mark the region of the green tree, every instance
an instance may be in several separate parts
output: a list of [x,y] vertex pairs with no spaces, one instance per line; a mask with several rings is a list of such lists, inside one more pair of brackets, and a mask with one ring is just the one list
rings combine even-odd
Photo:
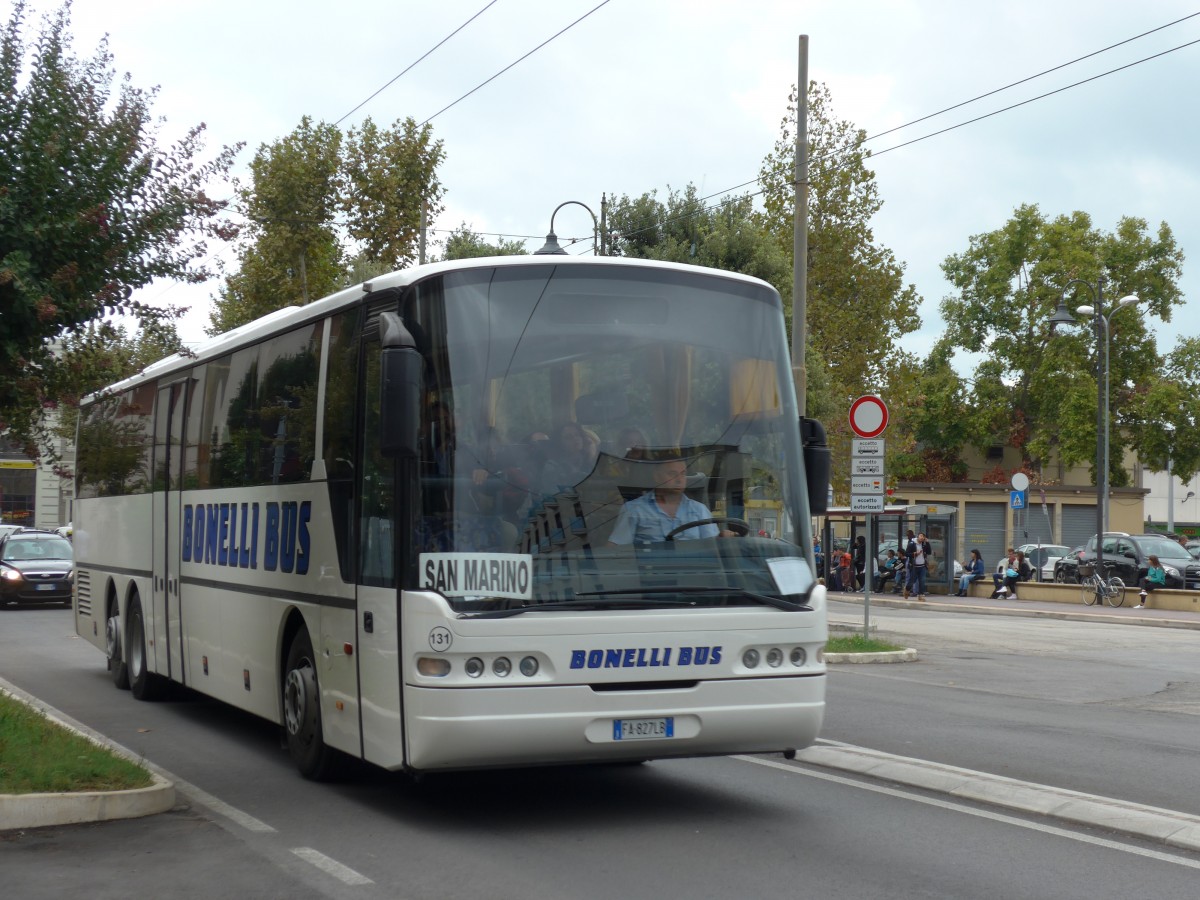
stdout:
[[238,188],[239,202],[249,222],[239,254],[239,270],[226,276],[210,317],[209,334],[218,334],[286,306],[322,297],[344,284],[342,249],[336,234],[334,220],[339,207],[341,133],[336,127],[304,118],[294,132],[272,144],[260,146],[251,165],[251,185]]
[[422,222],[432,222],[442,210],[443,189],[435,172],[445,156],[442,142],[432,138],[432,125],[420,126],[410,117],[395,122],[390,129],[382,130],[368,117],[357,130],[347,132],[341,164],[343,174],[341,206],[347,218],[347,230],[369,259],[383,263],[390,269],[397,269],[415,261]]
[[1200,395],[1200,338],[1181,338],[1174,349],[1167,355],[1161,376],[1150,383],[1137,386],[1128,405],[1126,425],[1130,434],[1130,443],[1141,461],[1154,471],[1167,471],[1169,461],[1173,474],[1187,483],[1200,471]]
[[[891,368],[901,360],[896,341],[920,327],[916,310],[920,300],[913,286],[903,284],[904,267],[887,248],[877,244],[870,222],[882,206],[874,174],[866,165],[871,152],[862,146],[866,133],[848,121],[836,119],[829,87],[812,81],[808,95],[809,180],[807,292],[807,348],[821,347],[834,392],[848,405],[853,398],[867,392],[888,392]],[[765,228],[784,255],[790,273],[794,242],[796,91],[793,87],[778,141],[763,162],[760,175],[765,209]],[[779,286],[787,299],[791,297],[791,277]]]
[[159,277],[201,282],[211,274],[202,263],[208,239],[229,239],[233,230],[218,216],[224,206],[207,195],[206,185],[227,173],[237,148],[224,148],[212,161],[201,162],[203,124],[195,127],[176,143],[161,147],[150,108],[156,92],[134,88],[127,76],[117,84],[107,42],[102,41],[92,59],[80,60],[71,52],[70,2],[46,18],[32,48],[24,41],[26,3],[17,2],[0,38],[0,321],[0,424],[33,455],[47,433],[42,411],[71,383],[72,370],[54,353],[53,339],[73,336],[106,314],[125,313],[145,324],[169,318],[171,312],[132,301],[132,292]]
[[226,275],[210,318],[209,334],[217,334],[289,305],[307,303],[371,275],[391,271],[416,260],[424,202],[426,222],[440,213],[443,190],[435,174],[444,154],[440,141],[433,141],[430,126],[418,127],[412,118],[398,121],[389,129],[380,129],[369,119],[344,135],[335,125],[313,122],[307,115],[289,136],[260,147],[251,166],[251,183],[239,189],[240,203],[249,221],[236,270]]
[[501,239],[495,244],[486,243],[481,236],[471,231],[465,222],[452,231],[446,240],[441,257],[442,260],[458,260],[492,256],[525,255],[527,251],[523,242],[517,239],[509,240]]
[[612,255],[679,262],[739,272],[761,278],[781,290],[790,280],[790,262],[764,231],[761,216],[755,212],[751,196],[727,197],[710,206],[700,197],[695,186],[690,184],[682,191],[668,190],[665,202],[659,200],[655,191],[631,199],[627,195],[613,200],[607,215]]
[[[950,326],[947,335],[950,348],[987,356],[973,383],[972,407],[987,412],[977,421],[971,441],[977,447],[1008,443],[1022,450],[1026,468],[1051,481],[1061,481],[1064,468],[1093,460],[1096,446],[1096,354],[1103,347],[1086,316],[1079,319],[1080,327],[1051,330],[1049,320],[1061,299],[1070,307],[1095,304],[1097,281],[1105,276],[1105,313],[1117,297],[1136,292],[1142,299],[1138,310],[1123,310],[1112,317],[1110,368],[1112,424],[1110,440],[1111,484],[1126,485],[1130,479],[1121,462],[1126,447],[1145,445],[1149,397],[1162,395],[1148,388],[1160,381],[1163,363],[1155,347],[1148,319],[1169,321],[1172,308],[1183,302],[1177,283],[1184,258],[1165,222],[1152,234],[1143,219],[1125,217],[1111,234],[1097,229],[1083,211],[1047,219],[1035,205],[1022,205],[1001,229],[971,238],[967,251],[947,257],[941,268],[958,293],[943,298],[940,311]],[[1050,459],[1057,459],[1058,470],[1047,473],[1042,468]]]

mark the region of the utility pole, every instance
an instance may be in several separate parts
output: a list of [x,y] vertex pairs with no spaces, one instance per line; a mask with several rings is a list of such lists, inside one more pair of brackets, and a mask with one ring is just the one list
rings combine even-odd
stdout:
[[808,220],[808,112],[807,95],[808,73],[808,35],[800,35],[797,95],[797,122],[795,178],[792,347],[792,367],[799,414],[804,417],[806,411],[807,374],[806,369],[806,339]]

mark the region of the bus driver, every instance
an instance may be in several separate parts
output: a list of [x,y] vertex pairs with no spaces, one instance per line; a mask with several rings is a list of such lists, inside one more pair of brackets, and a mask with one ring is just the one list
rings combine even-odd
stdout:
[[[631,543],[662,542],[672,530],[684,524],[712,519],[712,514],[705,505],[688,497],[684,493],[687,475],[686,464],[683,460],[669,460],[659,464],[655,471],[655,488],[639,497],[624,504],[609,540],[610,545],[626,545]],[[674,536],[673,540],[686,540],[733,536],[734,532],[720,529],[716,524],[710,523],[683,530]]]

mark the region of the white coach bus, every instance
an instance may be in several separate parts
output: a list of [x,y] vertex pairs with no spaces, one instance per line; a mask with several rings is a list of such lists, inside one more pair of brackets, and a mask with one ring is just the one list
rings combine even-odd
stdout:
[[[820,424],[797,416],[780,297],[760,280],[701,268],[639,261],[532,256],[441,263],[393,273],[302,307],[285,309],[210,341],[191,355],[170,357],[88,399],[80,413],[74,528],[76,632],[106,652],[113,681],[145,701],[177,683],[283,725],[290,754],[305,777],[327,777],[342,753],[394,770],[421,771],[796,750],[816,739],[824,713],[825,592],[814,577],[809,516],[823,508],[830,460]],[[746,532],[746,509],[766,506],[789,533]]]

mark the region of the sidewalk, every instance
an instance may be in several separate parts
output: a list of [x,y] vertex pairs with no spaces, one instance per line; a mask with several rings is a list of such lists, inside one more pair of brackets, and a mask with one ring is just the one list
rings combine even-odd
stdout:
[[[948,611],[992,615],[1041,618],[1200,630],[1200,612],[1161,610],[1150,608],[1134,609],[1127,599],[1126,606],[1116,608],[1096,606],[1088,607],[1077,601],[1073,604],[1048,601],[1026,600],[962,598],[949,595],[927,594],[925,602],[904,599],[898,595],[888,594],[880,595],[872,592],[869,599],[871,608],[906,609],[944,612]],[[865,596],[860,592],[830,592],[827,596],[829,603],[838,602],[863,606]]]

